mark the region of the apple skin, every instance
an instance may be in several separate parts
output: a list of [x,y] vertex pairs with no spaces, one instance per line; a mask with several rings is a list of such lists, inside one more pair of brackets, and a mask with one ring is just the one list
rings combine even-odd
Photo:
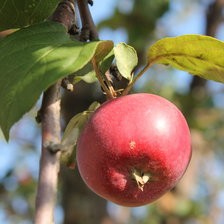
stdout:
[[[191,156],[191,147],[190,132],[185,118],[176,106],[167,100],[159,96],[151,94],[140,93],[121,97],[108,101],[95,111],[87,123],[78,140],[77,149],[77,162],[80,174],[87,186],[97,194],[104,198],[122,206],[135,207],[144,205],[154,201],[160,197],[175,186],[184,173],[189,163]],[[140,184],[133,175],[135,171],[140,178],[146,174],[146,183]]]

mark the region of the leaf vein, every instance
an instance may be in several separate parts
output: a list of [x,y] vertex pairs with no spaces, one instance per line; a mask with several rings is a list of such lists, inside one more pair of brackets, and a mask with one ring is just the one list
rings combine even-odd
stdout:
[[[171,57],[182,57],[187,58],[185,57],[192,58],[203,61],[209,64],[212,64],[223,69],[224,69],[224,65],[216,64],[218,63],[212,62],[211,62],[207,59],[199,57],[189,55],[174,53],[172,54],[166,54],[160,55],[155,58],[152,58],[150,62],[151,64],[158,63],[159,63],[159,60],[164,59]],[[149,59],[150,61],[150,56]],[[224,64],[224,62],[222,63]]]

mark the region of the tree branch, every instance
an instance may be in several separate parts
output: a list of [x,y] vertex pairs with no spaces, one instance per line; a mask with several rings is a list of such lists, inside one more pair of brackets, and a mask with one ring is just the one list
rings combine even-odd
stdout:
[[206,19],[206,35],[212,36],[215,37],[218,27],[219,27],[223,20],[223,14],[224,0],[217,0],[213,2],[209,5],[207,12]]
[[74,0],[63,0],[58,6],[53,14],[49,19],[52,21],[58,22],[62,24],[66,27],[66,28],[69,33],[69,30],[73,28],[74,25],[76,25],[75,8]]
[[94,40],[99,40],[99,38],[97,30],[91,15],[88,4],[88,0],[77,0],[77,2],[79,10],[82,23],[82,27],[81,34],[80,39],[81,37],[81,41]]
[[[42,134],[42,147],[40,163],[39,179],[37,193],[36,202],[36,206],[34,222],[36,224],[52,224],[54,219],[53,217],[57,194],[58,174],[60,167],[60,157],[61,153],[58,149],[60,141],[61,130],[60,121],[60,109],[61,93],[60,95],[61,80],[60,80],[46,90],[44,94],[43,99],[41,110]],[[74,2],[71,0],[65,0],[59,4],[57,9],[51,17],[50,20],[62,23],[66,28],[68,32],[70,30],[75,21],[75,17]],[[56,148],[57,145],[57,151]]]
[[37,197],[36,200],[36,204],[35,223],[38,224],[53,223],[53,215],[57,192],[58,173],[60,168],[60,158],[61,152],[53,153],[48,149],[48,144],[52,143],[56,144],[60,142],[60,88],[61,82],[59,81],[48,89],[44,94],[43,100],[42,121],[42,151],[40,163],[40,168]]

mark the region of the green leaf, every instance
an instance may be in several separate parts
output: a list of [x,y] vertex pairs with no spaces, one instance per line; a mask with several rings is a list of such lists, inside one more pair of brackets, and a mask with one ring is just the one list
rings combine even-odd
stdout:
[[76,115],[71,119],[66,127],[61,143],[63,147],[63,152],[61,157],[61,161],[64,163],[69,164],[71,163],[71,155],[73,159],[73,157],[75,148],[76,148],[77,140],[85,124],[86,124],[90,117],[93,113],[100,105],[98,102],[93,102],[89,107],[87,111],[83,111],[83,112]]
[[[76,72],[73,80],[73,84],[77,84],[81,80],[87,83],[92,83],[97,81],[96,75],[91,62],[90,61],[87,65],[80,70]],[[110,53],[103,58],[104,55],[101,55],[101,57],[98,57],[98,59],[100,69],[101,73],[103,73],[104,74],[110,67],[114,58],[113,49]],[[101,59],[103,60],[99,61]],[[101,52],[102,54],[102,51]]]
[[148,57],[149,63],[154,64],[154,63],[169,64],[178,69],[186,71],[193,75],[197,75],[208,80],[212,80],[224,83],[224,42],[218,40],[214,38],[208,36],[198,35],[186,35],[177,37],[169,38],[165,38],[160,40],[151,46],[148,50]]
[[77,84],[79,81],[83,81],[90,84],[91,83],[96,82],[97,80],[94,69],[93,70],[92,62],[87,63],[82,69],[79,69],[81,70],[75,72],[73,78],[72,82],[73,84]]
[[82,130],[85,124],[94,111],[100,106],[100,103],[99,103],[95,101],[95,102],[92,103],[87,110],[77,114],[71,119],[65,129],[64,134],[62,138],[62,144],[65,146],[72,145],[76,144],[79,132]]
[[103,73],[105,73],[110,67],[114,59],[114,52],[112,49],[111,51],[100,63],[100,71]]
[[120,73],[123,77],[129,80],[132,78],[132,74],[133,70],[136,66],[138,62],[138,59],[137,54],[134,48],[124,43],[118,43],[114,48],[114,53],[116,61],[117,66]]
[[100,107],[100,103],[96,101],[94,101],[89,107],[87,111],[89,114],[90,115],[92,115],[93,112],[96,112],[94,111]]
[[104,54],[109,53],[113,47],[113,43],[110,41],[100,41],[84,43],[73,40],[69,37],[63,25],[56,23],[44,22],[46,23],[37,24],[20,30],[0,40],[0,109],[0,125],[7,140],[8,139],[10,127],[21,118],[23,114],[30,110],[38,99],[41,93],[58,80],[83,68],[94,56],[99,50],[101,53],[104,48]]
[[42,22],[45,19],[51,15],[56,8],[58,4],[61,0],[53,0],[49,1],[39,0],[0,0],[0,31],[8,29],[17,28],[19,28],[30,25],[34,23]]
[[[64,134],[62,139],[62,143],[65,144],[67,143],[65,142],[70,142],[71,139],[73,141],[71,142],[76,142],[77,138],[76,133],[74,137],[73,133],[74,129],[77,129],[82,130],[82,129],[86,122],[92,114],[100,105],[101,104],[95,101],[89,106],[89,107],[87,110],[80,113],[79,113],[72,118],[69,122],[65,129]],[[72,139],[71,137],[72,135]]]
[[78,76],[76,75],[73,80],[73,84],[75,84],[82,80],[83,81],[90,84],[96,82],[97,80],[96,76],[94,71],[93,70],[89,72],[84,75],[80,76]]

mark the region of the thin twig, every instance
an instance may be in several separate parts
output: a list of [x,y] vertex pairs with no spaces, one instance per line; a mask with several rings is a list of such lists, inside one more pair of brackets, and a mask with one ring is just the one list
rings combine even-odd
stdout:
[[82,41],[93,40],[91,41],[98,40],[99,40],[99,38],[97,30],[95,25],[91,14],[89,8],[88,4],[88,0],[77,0],[77,2],[81,19],[82,23],[81,40]]
[[[88,4],[90,3],[91,5],[92,1],[86,0],[77,0],[77,2],[79,10],[82,23],[82,28],[80,38],[81,41],[89,41],[87,40],[94,41],[99,40],[98,32],[95,25],[91,14],[89,8]],[[97,64],[94,58],[92,61],[96,75],[102,87],[106,94],[108,99],[112,99],[116,97],[117,93],[115,92],[113,87],[107,76],[107,74],[102,74],[103,78],[102,78]]]

